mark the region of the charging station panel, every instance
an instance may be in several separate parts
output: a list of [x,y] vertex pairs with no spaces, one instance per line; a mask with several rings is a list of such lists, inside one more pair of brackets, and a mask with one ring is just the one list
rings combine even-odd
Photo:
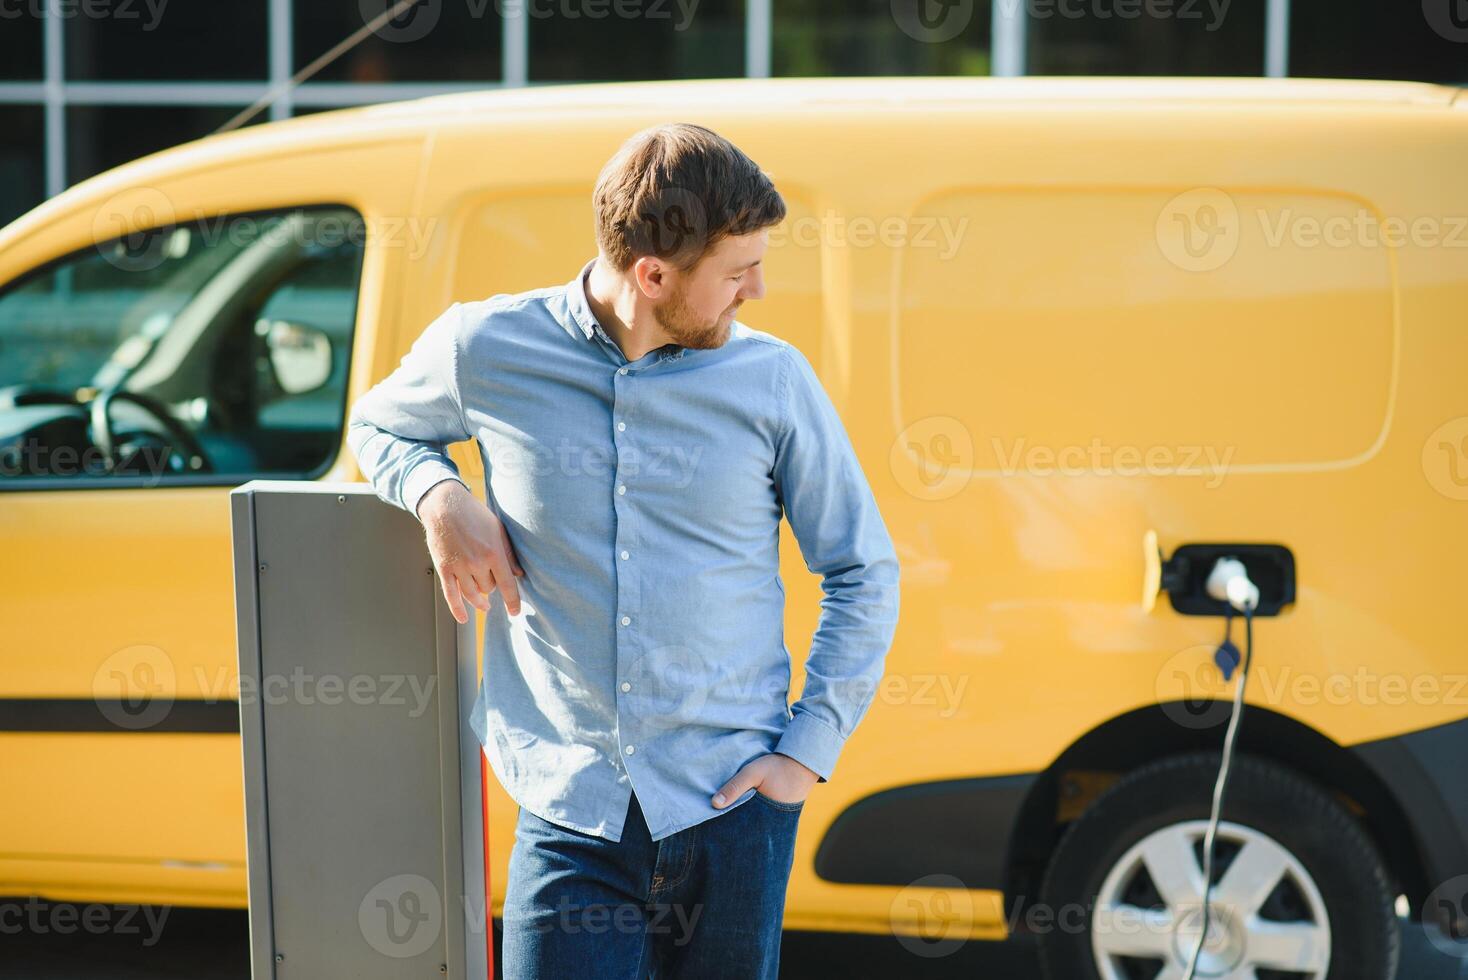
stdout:
[[483,757],[468,720],[478,687],[474,618],[461,627],[446,607],[418,521],[378,498],[367,484],[253,481],[231,491],[253,980],[333,977],[482,980],[490,965],[482,796]]

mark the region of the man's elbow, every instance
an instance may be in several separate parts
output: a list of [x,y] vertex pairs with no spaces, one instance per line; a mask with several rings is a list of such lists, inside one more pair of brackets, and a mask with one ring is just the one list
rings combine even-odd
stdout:
[[901,568],[895,549],[890,542],[878,558],[869,563],[867,570],[867,581],[872,594],[874,603],[882,610],[881,619],[888,624],[889,633],[895,632],[896,623],[900,610],[900,592]]
[[899,588],[901,568],[896,549],[889,535],[883,534],[879,544],[871,548],[863,564],[861,578],[875,590],[883,593],[887,602],[895,602]]
[[349,415],[346,430],[346,442],[349,450],[357,461],[359,469],[363,468],[362,450],[368,440],[379,431],[377,427],[368,422],[358,414],[355,407]]

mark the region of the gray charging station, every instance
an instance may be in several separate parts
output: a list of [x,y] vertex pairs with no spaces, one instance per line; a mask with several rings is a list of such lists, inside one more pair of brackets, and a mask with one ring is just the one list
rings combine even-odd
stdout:
[[474,615],[461,627],[448,610],[419,525],[412,515],[379,499],[368,484],[254,480],[230,491],[247,835],[249,919],[253,980],[344,978],[485,979],[491,954],[484,842],[484,756],[468,721],[479,688]]

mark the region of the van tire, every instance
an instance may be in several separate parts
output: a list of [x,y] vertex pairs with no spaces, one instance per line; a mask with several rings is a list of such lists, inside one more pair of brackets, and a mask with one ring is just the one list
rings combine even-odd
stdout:
[[[1236,756],[1225,792],[1221,821],[1237,825],[1235,843],[1229,845],[1220,831],[1213,889],[1233,854],[1256,838],[1267,852],[1275,843],[1305,871],[1308,887],[1289,870],[1269,898],[1265,908],[1303,911],[1302,917],[1283,916],[1308,927],[1316,923],[1309,909],[1323,906],[1329,932],[1329,980],[1390,980],[1396,973],[1400,938],[1395,915],[1394,894],[1380,852],[1358,822],[1332,795],[1293,770],[1256,757]],[[1147,960],[1106,957],[1112,972],[1103,974],[1093,940],[1093,913],[1103,885],[1113,890],[1131,874],[1132,897],[1120,899],[1128,905],[1167,908],[1149,875],[1125,869],[1143,867],[1147,843],[1195,839],[1198,820],[1207,823],[1220,754],[1192,753],[1163,759],[1123,776],[1108,789],[1066,830],[1042,879],[1039,898],[1049,926],[1040,928],[1039,957],[1046,980],[1101,980],[1109,976],[1126,977],[1129,966],[1150,977]],[[1232,945],[1226,925],[1219,934],[1219,957],[1249,956],[1247,932]],[[1192,944],[1163,926],[1147,942],[1191,950]],[[1096,936],[1097,945],[1120,941]],[[1160,921],[1178,921],[1169,911]]]

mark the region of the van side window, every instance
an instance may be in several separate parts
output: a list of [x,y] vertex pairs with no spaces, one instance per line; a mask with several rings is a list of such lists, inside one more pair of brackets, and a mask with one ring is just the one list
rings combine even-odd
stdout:
[[259,476],[310,478],[329,468],[340,446],[365,237],[364,219],[351,208],[328,206],[203,218],[126,235],[71,253],[0,289],[0,489],[169,484],[234,485]]

